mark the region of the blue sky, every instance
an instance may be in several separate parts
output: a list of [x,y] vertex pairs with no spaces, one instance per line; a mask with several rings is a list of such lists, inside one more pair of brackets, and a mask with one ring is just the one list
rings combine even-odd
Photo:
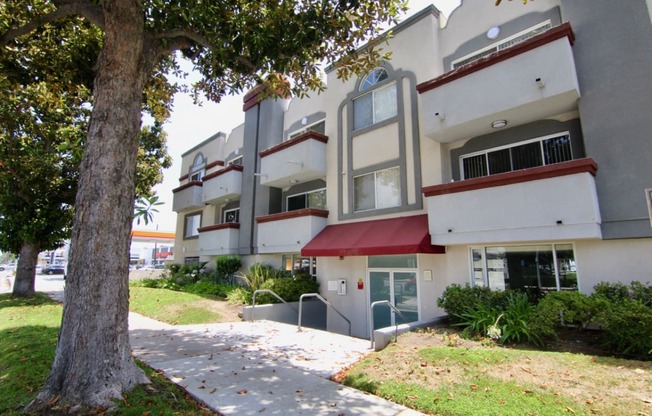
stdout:
[[[168,169],[164,171],[164,182],[156,186],[155,190],[164,204],[159,207],[159,213],[155,214],[154,221],[147,226],[133,226],[138,229],[158,229],[162,231],[175,231],[176,223],[176,213],[172,211],[172,189],[178,186],[182,153],[219,131],[227,133],[244,121],[244,114],[242,110],[242,95],[224,97],[221,103],[217,104],[205,101],[201,106],[194,105],[191,97],[186,94],[179,94],[175,96],[173,114],[164,128],[168,135],[168,152],[173,158],[173,165]],[[432,3],[447,16],[461,2],[458,0],[409,0],[410,11],[402,19],[422,9]],[[186,68],[189,72],[191,67]]]

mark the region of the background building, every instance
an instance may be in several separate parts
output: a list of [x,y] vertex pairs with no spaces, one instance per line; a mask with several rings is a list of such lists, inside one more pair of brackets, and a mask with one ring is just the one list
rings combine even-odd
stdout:
[[[539,0],[526,4],[505,1],[499,8],[484,0],[466,0],[444,23],[437,9],[430,6],[395,27],[387,47],[393,58],[367,74],[342,83],[333,70],[327,73],[328,90],[305,99],[260,99],[256,88],[244,97],[245,123],[228,134],[218,133],[184,153],[179,187],[174,190],[174,210],[178,212],[175,263],[210,261],[221,254],[241,254],[246,265],[258,262],[311,274],[320,281],[322,294],[352,321],[352,334],[365,337],[369,335],[370,302],[389,299],[411,321],[428,321],[443,315],[435,300],[452,283],[538,291],[577,290],[589,293],[598,281],[649,281],[652,268],[652,230],[648,208],[652,181],[652,116],[652,80],[647,74],[652,66],[652,16],[646,0]],[[373,312],[376,328],[394,323],[398,318],[383,308]],[[336,314],[328,312],[328,329],[345,333],[346,323]]]

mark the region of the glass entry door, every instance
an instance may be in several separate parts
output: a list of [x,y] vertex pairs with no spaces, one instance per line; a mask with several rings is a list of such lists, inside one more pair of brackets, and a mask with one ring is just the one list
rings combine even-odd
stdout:
[[418,317],[417,276],[417,271],[369,271],[370,304],[377,301],[385,300],[389,301],[404,315],[405,319],[398,316],[387,306],[376,306],[373,311],[374,329],[376,329],[403,323],[417,321]]

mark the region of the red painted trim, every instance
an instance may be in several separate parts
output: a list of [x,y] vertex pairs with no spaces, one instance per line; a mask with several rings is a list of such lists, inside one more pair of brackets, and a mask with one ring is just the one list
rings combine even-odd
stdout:
[[198,228],[198,232],[206,232],[219,230],[230,229],[239,229],[240,227],[240,223],[236,223],[230,222],[232,223],[225,223],[206,226]]
[[477,190],[482,189],[532,181],[557,177],[581,173],[589,173],[593,176],[596,175],[598,167],[595,161],[591,158],[584,158],[545,166],[476,178],[438,185],[424,187],[422,191],[426,197]]
[[187,174],[184,175],[179,178],[179,181],[183,181],[187,179],[188,179],[189,175]]
[[485,57],[451,71],[447,72],[436,78],[417,85],[416,89],[421,94],[458,79],[489,67],[506,60],[562,38],[567,37],[572,47],[575,39],[570,23],[566,22],[549,30],[518,44],[503,50],[495,52]]
[[225,168],[221,169],[217,171],[207,175],[202,178],[202,181],[207,181],[214,178],[232,171],[237,171],[241,172],[243,171],[243,167],[244,166],[231,164]]
[[259,153],[259,156],[262,158],[269,155],[280,151],[298,144],[311,139],[324,143],[328,143],[328,136],[313,131],[309,131],[305,133],[286,141],[264,150]]
[[191,181],[172,190],[173,193],[176,193],[188,188],[195,186],[203,187],[201,186],[203,185],[201,181]]
[[312,208],[303,209],[290,211],[274,214],[258,217],[256,217],[256,223],[262,223],[269,222],[302,217],[307,216],[313,216],[325,218],[328,218],[329,211],[325,210]]
[[[258,104],[262,99],[261,95],[263,94],[265,88],[265,84],[259,84],[247,92],[243,98],[243,111],[246,111]],[[275,95],[284,98],[291,98],[288,96],[284,96],[284,92],[280,90],[277,90]]]
[[207,170],[217,166],[224,166],[224,161],[217,160],[213,162],[206,165],[205,168]]

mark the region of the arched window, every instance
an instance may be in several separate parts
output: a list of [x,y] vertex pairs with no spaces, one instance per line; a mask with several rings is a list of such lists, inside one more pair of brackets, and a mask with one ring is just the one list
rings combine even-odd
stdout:
[[[389,119],[397,115],[397,90],[395,82],[382,82],[389,79],[387,71],[383,68],[376,68],[367,74],[361,81],[359,87],[359,92],[368,91],[358,97],[353,99],[353,129],[358,130]],[[381,81],[383,85],[378,85]]]
[[362,80],[359,87],[359,91],[364,91],[372,87],[378,83],[388,78],[388,72],[383,68],[376,68],[367,74]]
[[189,172],[190,181],[200,181],[204,175],[205,169],[206,164],[203,155],[200,153],[196,155],[192,165]]

